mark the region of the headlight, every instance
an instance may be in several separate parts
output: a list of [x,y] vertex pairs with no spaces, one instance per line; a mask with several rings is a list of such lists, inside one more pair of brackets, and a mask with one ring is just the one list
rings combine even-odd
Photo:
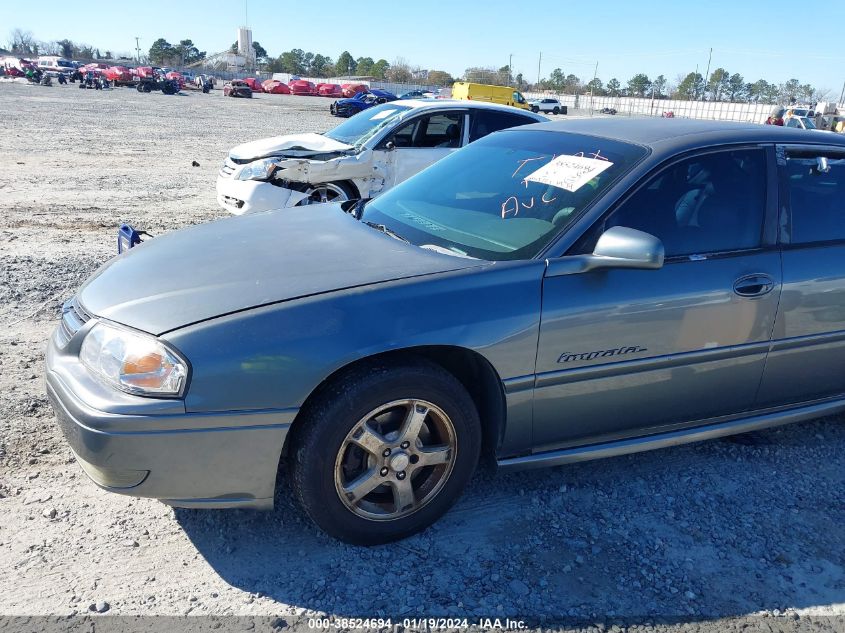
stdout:
[[274,159],[263,159],[248,164],[242,168],[238,176],[237,180],[267,180],[270,178],[277,167],[277,161]]
[[158,396],[179,396],[184,387],[188,372],[186,363],[154,337],[99,322],[87,334],[81,346],[80,359],[87,369],[118,389],[134,394]]

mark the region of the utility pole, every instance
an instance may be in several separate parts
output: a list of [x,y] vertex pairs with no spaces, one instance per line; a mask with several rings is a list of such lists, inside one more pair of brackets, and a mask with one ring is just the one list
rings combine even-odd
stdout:
[[705,88],[704,92],[706,95],[706,91],[707,85],[709,81],[709,69],[711,64],[712,56],[712,48],[711,46],[708,59],[707,70],[705,74],[704,80],[704,84]]
[[590,85],[591,86],[590,95],[590,105],[591,115],[594,108],[594,104],[593,102],[595,82],[597,76],[598,60],[595,66],[593,79]]
[[509,56],[508,73],[508,84],[512,84],[512,59],[513,55],[512,52]]
[[540,82],[541,68],[542,56],[542,52],[539,53],[538,70],[538,76],[537,81],[538,87]]
[[136,59],[138,64],[142,63],[141,62],[140,55],[140,49],[139,42],[140,38],[136,36],[135,38],[136,40]]
[[842,103],[845,102],[845,83],[844,81],[842,91],[837,105]]

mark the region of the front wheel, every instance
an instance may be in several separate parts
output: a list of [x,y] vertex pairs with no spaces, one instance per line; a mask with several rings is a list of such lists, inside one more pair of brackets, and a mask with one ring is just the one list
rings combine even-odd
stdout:
[[457,379],[435,364],[422,359],[405,363],[372,363],[352,371],[322,391],[315,402],[303,411],[293,438],[289,465],[293,488],[307,514],[323,531],[345,542],[363,545],[381,544],[409,536],[428,527],[453,505],[470,479],[480,454],[481,435],[479,418],[472,399]]
[[531,109],[532,112],[535,113],[539,113],[539,107],[537,106],[532,106]]
[[560,111],[560,108],[556,106],[553,109],[553,114],[558,115]]
[[337,202],[343,202],[352,199],[354,195],[348,186],[342,183],[326,183],[310,186],[302,192],[308,195],[295,206],[303,206],[311,204],[315,204]]

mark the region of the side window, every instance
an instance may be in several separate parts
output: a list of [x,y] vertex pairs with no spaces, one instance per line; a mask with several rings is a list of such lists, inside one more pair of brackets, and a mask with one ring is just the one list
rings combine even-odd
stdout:
[[516,113],[512,113],[495,110],[487,110],[477,109],[472,114],[472,122],[470,130],[469,143],[477,140],[493,132],[508,128],[538,122],[534,119]]
[[572,253],[590,253],[599,237],[607,228],[623,226],[640,230],[656,236],[663,242],[667,257],[696,255],[750,249],[760,247],[766,202],[765,152],[761,149],[746,149],[706,154],[686,159],[667,168],[651,179],[631,197],[590,231],[573,249]]
[[790,242],[794,244],[804,244],[837,240],[845,240],[845,156],[830,155],[826,157],[826,164],[822,163],[819,156],[803,156],[788,156],[786,170],[791,212]]
[[801,126],[800,125],[797,119],[793,118],[789,118],[786,122],[786,127],[798,128]]
[[388,140],[393,142],[396,148],[403,148],[412,147],[415,133],[422,119],[416,119],[407,123],[398,129]]
[[462,112],[447,112],[421,117],[409,122],[396,131],[390,139],[397,148],[459,148],[461,144],[464,115]]

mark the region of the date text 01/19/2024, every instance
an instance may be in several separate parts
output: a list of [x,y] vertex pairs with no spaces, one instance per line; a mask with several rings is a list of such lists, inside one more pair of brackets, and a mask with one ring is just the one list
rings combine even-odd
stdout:
[[308,618],[308,628],[318,630],[349,630],[360,629],[364,630],[385,629],[398,631],[400,626],[405,630],[451,630],[460,629],[505,630],[512,631],[523,630],[527,628],[525,621],[506,618],[480,618],[473,620],[466,618],[416,618],[410,617],[395,622],[390,618],[348,618],[326,617],[324,618]]

